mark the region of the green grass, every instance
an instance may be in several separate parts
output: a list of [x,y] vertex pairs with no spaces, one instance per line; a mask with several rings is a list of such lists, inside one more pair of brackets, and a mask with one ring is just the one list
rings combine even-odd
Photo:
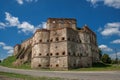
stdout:
[[71,71],[120,71],[120,65],[106,64],[105,64],[101,62],[97,63],[95,63],[94,62],[93,67],[87,68],[81,68],[75,69],[71,69]]
[[25,80],[64,80],[60,78],[56,78],[54,77],[55,78],[47,77],[34,77],[27,75],[17,74],[13,73],[1,72],[0,71],[0,75],[10,78],[17,78]]
[[10,56],[8,57],[1,62],[0,65],[5,66],[12,67],[13,66],[12,63],[16,60],[15,57],[16,56]]
[[15,56],[10,56],[8,57],[1,62],[0,65],[3,66],[12,68],[25,69],[31,69],[30,63],[26,63],[19,66],[13,66],[13,62],[17,60],[16,59]]

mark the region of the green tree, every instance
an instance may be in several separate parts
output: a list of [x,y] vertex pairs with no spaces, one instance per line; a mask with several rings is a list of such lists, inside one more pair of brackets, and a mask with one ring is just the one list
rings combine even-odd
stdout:
[[111,63],[111,59],[108,54],[104,54],[101,59],[102,61],[102,62],[110,64]]
[[100,61],[102,57],[102,51],[103,50],[99,49],[99,57]]

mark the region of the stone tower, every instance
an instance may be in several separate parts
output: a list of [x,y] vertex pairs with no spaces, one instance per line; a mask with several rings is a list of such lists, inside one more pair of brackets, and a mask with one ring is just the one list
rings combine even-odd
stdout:
[[[64,70],[73,68],[88,67],[92,66],[92,63],[97,62],[99,59],[98,48],[97,44],[96,37],[95,33],[88,28],[87,25],[83,26],[83,28],[79,28],[78,30],[76,23],[76,19],[60,18],[49,18],[47,21],[47,28],[45,29],[40,29],[36,30],[36,31],[33,36],[30,40],[31,40],[31,67],[34,68],[46,68]],[[20,50],[20,45],[18,45],[13,49],[15,49],[14,52],[15,56]],[[19,55],[18,58],[19,60]],[[23,47],[25,47],[24,45]]]

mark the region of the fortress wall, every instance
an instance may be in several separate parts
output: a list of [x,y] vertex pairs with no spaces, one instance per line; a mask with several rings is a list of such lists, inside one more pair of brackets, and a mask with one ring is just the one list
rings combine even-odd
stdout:
[[56,31],[52,30],[50,33],[50,41],[51,39],[50,48],[50,68],[54,68],[59,69],[62,67],[64,70],[67,66],[68,68],[67,63],[67,45],[66,36],[67,38],[66,34],[66,30],[64,27],[63,29],[57,30]]
[[36,32],[34,35],[33,40],[32,55],[32,61],[31,66],[34,68],[48,68],[49,66],[49,31],[47,31],[43,30],[43,31]]
[[14,56],[17,55],[21,47],[21,45],[17,44],[14,48],[14,55],[13,53]]
[[83,53],[83,51],[81,49],[82,45],[81,47],[81,42],[79,38],[78,32],[72,29],[68,28],[67,31],[67,44],[68,48],[67,46],[68,52],[68,64],[69,68],[76,68],[81,66],[81,62],[80,64],[81,58],[81,53]]
[[91,67],[92,65],[92,59],[90,57],[84,56],[85,57],[81,57],[81,65],[82,63],[81,67]]
[[88,33],[83,32],[79,32],[79,37],[81,41],[81,43],[90,43],[90,34]]
[[21,43],[21,48],[25,48],[25,49],[32,44],[32,38],[29,38],[31,39],[25,40],[25,41]]

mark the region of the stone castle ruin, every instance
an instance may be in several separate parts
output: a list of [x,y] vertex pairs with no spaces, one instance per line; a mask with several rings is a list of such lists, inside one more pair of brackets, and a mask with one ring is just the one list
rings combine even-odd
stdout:
[[20,65],[29,62],[31,63],[31,67],[34,68],[45,68],[61,70],[67,70],[72,68],[91,67],[92,65],[92,63],[97,62],[99,59],[98,48],[96,38],[96,34],[87,27],[86,25],[81,28],[78,29],[76,23],[76,19],[60,18],[48,18],[46,26],[48,27],[45,29],[37,29],[33,36],[29,39],[25,41],[20,44],[17,44],[14,48],[14,55],[15,55],[17,59],[14,63],[14,65]]

